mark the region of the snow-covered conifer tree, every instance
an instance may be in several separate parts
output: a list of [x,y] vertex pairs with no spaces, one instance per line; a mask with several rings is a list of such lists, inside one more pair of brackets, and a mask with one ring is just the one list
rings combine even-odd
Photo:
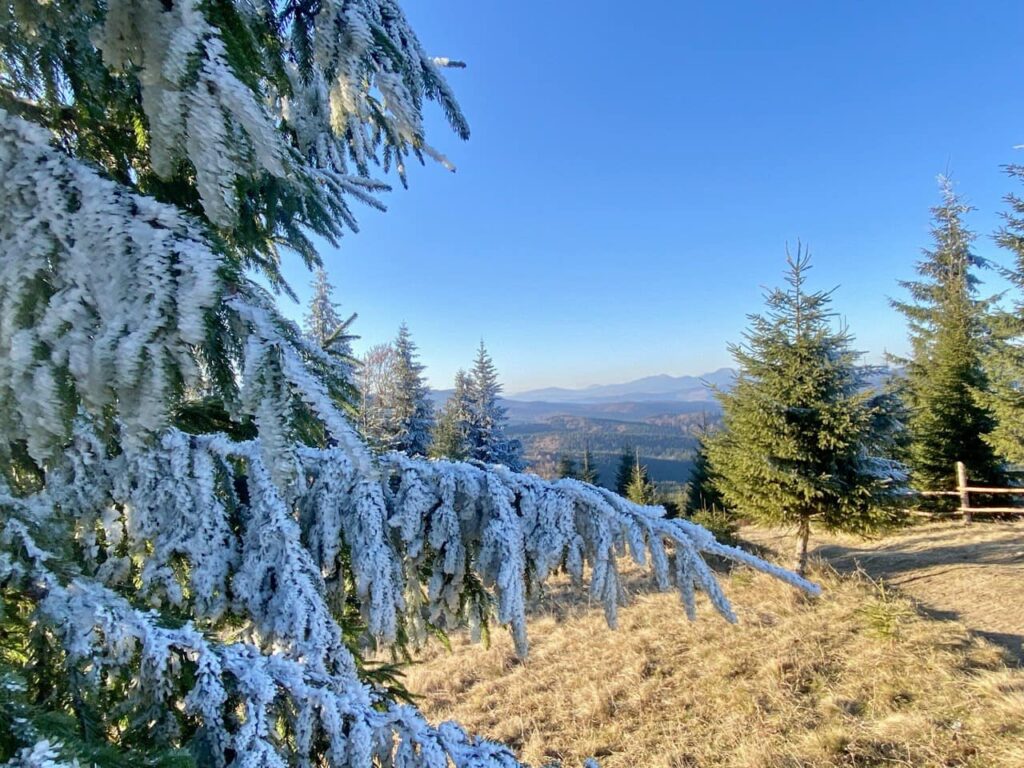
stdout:
[[375,345],[368,351],[362,363],[358,378],[362,401],[360,422],[363,435],[374,448],[380,451],[394,450],[413,455],[425,456],[429,453],[434,425],[433,405],[423,373],[424,367],[418,360],[418,351],[404,322],[394,343]]
[[338,306],[333,299],[333,288],[324,269],[317,268],[313,283],[314,290],[304,320],[304,330],[309,341],[318,346],[334,359],[339,373],[339,404],[350,413],[358,409],[359,396],[355,383],[358,360],[353,356],[352,342],[360,337],[351,333],[351,326],[357,318],[357,313],[353,313],[343,320],[338,312]]
[[350,332],[351,326],[358,317],[357,313],[353,313],[343,320],[338,312],[338,305],[333,298],[333,288],[323,267],[316,269],[313,285],[314,292],[311,297],[307,313],[304,318],[304,329],[310,340],[331,354],[344,359],[351,364],[354,362],[353,355],[352,342],[359,338]]
[[494,621],[509,628],[524,654],[527,592],[560,566],[589,584],[614,624],[620,590],[615,557],[627,550],[651,566],[661,588],[677,588],[691,616],[698,588],[725,617],[733,615],[702,554],[729,556],[805,587],[811,586],[742,552],[720,545],[703,529],[573,480],[550,483],[503,468],[370,452],[334,397],[347,371],[278,311],[275,301],[252,277],[258,274],[282,291],[278,250],[288,247],[317,267],[313,235],[332,241],[353,224],[351,201],[378,205],[373,169],[404,175],[409,157],[443,159],[425,140],[422,115],[426,100],[439,104],[458,136],[469,130],[441,75],[393,0],[325,0],[315,3],[172,0],[10,2],[0,7],[0,475],[0,762],[23,766],[103,765],[493,767],[518,765],[509,749],[471,736],[454,723],[431,725],[358,664],[360,648],[418,641],[431,629]]
[[391,449],[415,456],[426,456],[429,452],[434,424],[434,414],[428,386],[423,375],[424,367],[419,361],[417,348],[411,337],[406,324],[402,323],[394,343],[395,361],[393,400],[388,409],[391,418],[389,439]]
[[507,418],[506,409],[498,403],[502,389],[494,364],[482,340],[468,381],[468,414],[467,431],[468,457],[485,463],[502,464],[517,472],[524,469],[521,442],[506,436]]

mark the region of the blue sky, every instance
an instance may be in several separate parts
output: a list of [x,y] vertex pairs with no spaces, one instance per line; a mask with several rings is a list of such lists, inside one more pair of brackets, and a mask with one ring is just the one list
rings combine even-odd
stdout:
[[[429,52],[466,60],[469,68],[448,73],[474,133],[465,144],[446,131],[434,109],[431,141],[459,167],[454,175],[435,165],[411,168],[409,188],[386,195],[388,213],[360,210],[361,231],[322,253],[344,311],[358,311],[362,347],[392,338],[401,320],[408,322],[433,386],[449,387],[456,368],[467,366],[483,337],[509,390],[616,382],[656,373],[702,373],[730,363],[725,344],[739,339],[749,312],[760,309],[762,287],[780,282],[786,245],[802,240],[815,256],[811,282],[818,287],[840,286],[834,301],[871,361],[906,348],[904,323],[887,305],[928,241],[929,209],[938,199],[936,175],[949,169],[961,193],[979,209],[968,221],[979,233],[978,252],[1006,260],[989,242],[1006,192],[1016,191],[1000,166],[1023,161],[1024,91],[1024,2],[576,2],[435,0],[404,5]],[[285,271],[303,300],[308,294],[308,276],[294,263]],[[285,310],[297,318],[303,310],[283,300]]]

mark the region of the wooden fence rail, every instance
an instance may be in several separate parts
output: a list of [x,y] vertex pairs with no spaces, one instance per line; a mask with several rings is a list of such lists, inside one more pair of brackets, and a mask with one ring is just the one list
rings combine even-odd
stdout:
[[993,494],[1007,494],[1024,496],[1024,487],[1018,488],[999,488],[968,485],[965,465],[960,461],[956,462],[957,485],[957,491],[925,491],[918,494],[924,496],[958,496],[960,500],[960,507],[958,512],[962,514],[966,524],[971,523],[975,514],[1024,514],[1024,507],[972,507],[970,503],[970,494],[974,493]]

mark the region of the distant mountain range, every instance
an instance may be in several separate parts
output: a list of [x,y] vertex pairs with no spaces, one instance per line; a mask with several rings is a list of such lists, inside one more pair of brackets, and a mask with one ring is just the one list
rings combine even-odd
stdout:
[[[530,424],[547,421],[555,416],[613,420],[624,422],[644,422],[661,417],[669,418],[678,416],[706,414],[717,415],[721,409],[717,401],[707,399],[687,401],[634,400],[587,402],[551,402],[500,398],[499,403],[506,411],[510,424]],[[430,393],[436,410],[441,410],[453,390],[434,390]]]
[[704,402],[714,400],[713,387],[729,389],[736,374],[735,369],[722,368],[700,376],[672,376],[665,374],[646,377],[620,384],[594,385],[579,389],[551,387],[526,391],[506,396],[508,400],[521,402],[568,403],[582,404],[659,402],[663,403],[680,402]]
[[[507,411],[510,435],[522,441],[531,470],[545,476],[553,476],[562,457],[578,460],[586,448],[591,451],[600,474],[600,483],[612,485],[622,451],[637,451],[651,478],[666,488],[683,484],[689,478],[698,435],[705,426],[713,426],[721,422],[721,407],[714,397],[714,388],[730,389],[737,373],[734,369],[724,368],[700,376],[651,376],[620,384],[591,386],[579,389],[553,387],[526,391],[506,396],[500,401]],[[872,371],[867,384],[874,389],[882,386],[886,378],[899,371]],[[439,409],[452,393],[451,389],[431,392]]]

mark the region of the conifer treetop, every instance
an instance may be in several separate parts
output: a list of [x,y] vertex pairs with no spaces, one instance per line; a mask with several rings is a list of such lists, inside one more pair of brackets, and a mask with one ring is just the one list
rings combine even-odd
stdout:
[[976,210],[960,198],[951,179],[945,175],[938,178],[942,202],[931,209],[932,217],[931,235],[934,245],[923,250],[923,258],[916,263],[916,270],[922,279],[898,281],[908,293],[911,301],[892,300],[890,304],[907,317],[911,329],[912,343],[929,338],[940,322],[942,313],[955,312],[962,315],[965,307],[982,306],[987,302],[976,298],[980,284],[976,270],[991,268],[990,262],[976,253],[973,246],[977,236],[965,226],[964,217]]
[[463,460],[467,458],[469,453],[468,441],[470,428],[470,386],[469,375],[461,368],[455,375],[453,391],[445,403],[437,420],[431,447],[431,455],[436,458]]
[[597,485],[599,482],[599,473],[596,467],[594,457],[588,445],[585,444],[580,467],[580,480],[592,485]]
[[351,342],[360,338],[350,333],[349,329],[358,317],[358,313],[352,313],[344,321],[338,311],[339,306],[334,299],[334,289],[325,270],[320,266],[314,271],[313,291],[308,309],[304,319],[304,329],[312,340],[326,350],[336,355],[351,359],[353,355]]
[[522,470],[525,465],[522,458],[522,447],[520,442],[506,436],[507,411],[499,402],[502,386],[499,380],[497,371],[482,339],[468,380],[467,401],[467,451],[469,458],[484,462],[501,464],[516,470]]
[[404,452],[414,456],[426,456],[429,452],[435,418],[429,390],[424,374],[425,366],[419,362],[419,352],[404,321],[400,326],[394,345],[395,381],[394,400],[389,410],[391,415],[390,442],[392,449]]
[[646,467],[640,461],[639,453],[637,450],[629,482],[626,489],[626,497],[635,503],[642,505],[654,505],[656,501],[656,490],[653,483],[649,480]]

